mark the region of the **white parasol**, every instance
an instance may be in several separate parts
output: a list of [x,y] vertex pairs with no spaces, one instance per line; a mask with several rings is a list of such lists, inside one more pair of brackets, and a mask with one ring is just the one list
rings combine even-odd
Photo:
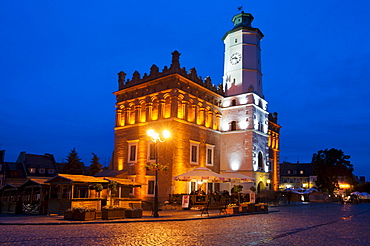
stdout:
[[209,169],[204,167],[199,167],[201,168],[195,168],[195,169],[191,171],[174,177],[174,180],[179,181],[199,181],[213,183],[228,182],[230,179],[213,171]]
[[318,192],[318,190],[314,188],[309,188],[308,191],[313,192]]
[[349,194],[353,195],[360,195],[362,193],[360,192],[356,191]]
[[242,183],[253,182],[256,180],[250,177],[232,170],[228,170],[221,173],[221,175],[230,179],[230,182],[237,183]]

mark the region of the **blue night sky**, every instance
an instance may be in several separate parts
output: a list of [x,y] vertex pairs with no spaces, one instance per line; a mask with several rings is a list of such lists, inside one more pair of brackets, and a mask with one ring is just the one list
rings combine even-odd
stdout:
[[140,74],[149,73],[151,64],[155,64],[161,68],[171,63],[171,52],[179,50],[181,66],[188,69],[195,67],[201,77],[211,76],[213,84],[222,83],[224,43],[221,39],[225,33],[233,27],[231,19],[238,12],[237,7],[243,5],[244,11],[252,13],[255,19],[252,25],[260,29],[265,36],[262,42],[262,64],[264,93],[269,105],[269,112],[279,112],[279,122],[282,126],[281,135],[281,161],[298,162],[310,162],[313,153],[325,148],[338,148],[348,155],[355,169],[354,174],[370,178],[367,155],[370,150],[370,129],[366,126],[370,120],[370,93],[369,85],[370,51],[369,39],[370,33],[370,1],[319,0],[209,1],[171,1],[167,0],[149,1],[118,1],[72,0],[56,1],[45,0],[31,1],[1,0],[0,5],[0,76],[1,80],[0,99],[0,147],[6,150],[5,161],[15,161],[21,151],[34,154],[52,153],[60,163],[74,147],[86,165],[90,164],[91,152],[96,153],[107,166],[113,150],[115,111],[115,96],[111,93],[117,90],[117,73],[122,70],[128,74],[129,79],[136,69]]

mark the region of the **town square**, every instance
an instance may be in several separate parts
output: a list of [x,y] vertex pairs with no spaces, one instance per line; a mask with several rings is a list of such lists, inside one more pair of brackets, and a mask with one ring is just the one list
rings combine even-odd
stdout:
[[287,0],[278,5],[272,0],[262,3],[244,1],[221,4],[190,1],[186,4],[166,1],[159,3],[110,2],[72,3],[67,1],[64,6],[59,3],[4,3],[1,12],[6,24],[0,28],[6,38],[0,42],[3,55],[1,76],[6,82],[0,92],[0,113],[2,117],[0,130],[0,244],[7,245],[370,245],[370,175],[367,160],[369,129],[363,124],[370,120],[367,107],[367,82],[368,48],[365,23],[368,15],[361,3],[350,3],[344,0],[321,3],[317,1],[303,3]]

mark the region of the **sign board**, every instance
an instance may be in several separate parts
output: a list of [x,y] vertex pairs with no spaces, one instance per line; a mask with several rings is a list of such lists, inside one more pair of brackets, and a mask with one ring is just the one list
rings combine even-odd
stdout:
[[255,194],[256,193],[253,192],[249,193],[250,197],[250,201],[251,203],[255,203]]
[[190,195],[183,195],[182,198],[182,208],[189,208],[190,200]]

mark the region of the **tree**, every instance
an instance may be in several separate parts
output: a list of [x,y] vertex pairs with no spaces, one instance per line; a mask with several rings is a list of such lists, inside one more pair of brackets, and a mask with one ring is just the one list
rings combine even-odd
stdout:
[[102,170],[102,166],[99,161],[101,159],[99,158],[98,158],[96,154],[92,153],[93,157],[92,156],[91,163],[89,168],[89,172],[88,174],[92,176],[101,172]]
[[77,152],[76,151],[74,147],[68,155],[66,160],[68,161],[64,164],[64,165],[61,171],[61,173],[70,174],[84,174],[84,164],[78,156]]
[[315,175],[317,175],[316,186],[321,190],[333,194],[335,188],[339,187],[338,183],[338,179],[340,178],[351,184],[353,181],[353,166],[348,159],[351,157],[343,154],[345,153],[341,150],[333,148],[329,150],[327,149],[318,151],[318,153],[313,154],[312,160],[313,170]]

